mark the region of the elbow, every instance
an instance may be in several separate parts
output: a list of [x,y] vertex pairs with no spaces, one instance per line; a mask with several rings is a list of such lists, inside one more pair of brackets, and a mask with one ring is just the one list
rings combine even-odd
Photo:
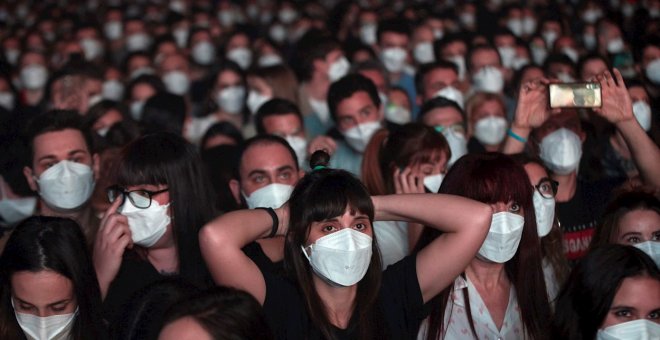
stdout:
[[475,214],[476,217],[477,215],[477,223],[479,226],[479,228],[477,228],[485,234],[483,235],[487,234],[490,228],[492,218],[493,214],[493,209],[490,205],[486,204],[483,204],[481,210],[479,214]]
[[198,235],[200,248],[203,256],[204,256],[212,249],[222,249],[218,246],[222,243],[222,237],[216,228],[214,228],[213,224],[209,223],[202,227]]

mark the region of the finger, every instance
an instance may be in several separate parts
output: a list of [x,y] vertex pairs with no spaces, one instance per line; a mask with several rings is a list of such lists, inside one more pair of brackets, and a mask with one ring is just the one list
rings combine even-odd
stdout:
[[395,187],[395,193],[399,194],[402,193],[402,189],[400,181],[400,172],[401,172],[399,168],[395,166],[395,169],[393,173],[393,180]]
[[109,235],[122,224],[128,226],[128,221],[127,217],[118,213],[113,213],[115,214],[110,215],[101,229],[102,233],[107,236]]
[[123,196],[118,196],[115,200],[106,211],[101,221],[101,226],[103,226],[105,221],[110,216],[116,213],[123,200]]
[[126,234],[131,235],[130,229],[128,225],[127,220],[123,220],[118,217],[126,217],[119,215],[114,215],[117,217],[111,220],[112,224],[107,229],[106,235],[109,242],[113,242],[117,239],[122,235]]
[[401,184],[403,193],[408,193],[410,189],[408,177],[410,173],[410,169],[411,168],[407,167],[405,168],[404,168],[400,175]]
[[608,87],[616,87],[616,85],[614,82],[614,80],[611,73],[609,71],[605,71],[604,73],[604,77]]
[[621,72],[616,68],[613,68],[614,77],[615,77],[617,85],[620,87],[625,87],[625,83],[622,76]]

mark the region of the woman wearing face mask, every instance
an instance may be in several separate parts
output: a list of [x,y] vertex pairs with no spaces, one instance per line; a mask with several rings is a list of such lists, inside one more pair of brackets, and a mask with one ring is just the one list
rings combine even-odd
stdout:
[[[432,128],[419,123],[409,123],[391,133],[384,129],[378,130],[371,139],[364,154],[361,177],[364,181],[366,187],[371,195],[378,195],[412,193],[437,192],[439,188],[446,169],[447,161],[451,156],[448,144],[442,135]],[[390,221],[379,221],[374,223],[374,230],[377,236],[382,257],[383,268],[395,263],[409,254],[409,248],[415,245],[422,229],[422,225]]]
[[553,339],[590,339],[605,340],[628,339],[660,339],[660,272],[657,266],[645,253],[634,247],[610,244],[595,249],[582,259],[573,270],[566,284],[560,292],[553,321]]
[[69,339],[77,340],[90,339],[105,339],[107,335],[104,324],[100,316],[101,300],[98,284],[86,242],[79,225],[72,220],[63,218],[38,216],[30,218],[21,223],[12,234],[0,259],[0,339],[29,339],[36,340]]
[[180,137],[167,133],[158,133],[142,137],[125,147],[117,163],[116,185],[108,189],[108,197],[112,204],[101,221],[102,226],[95,243],[94,261],[104,299],[104,313],[111,326],[117,319],[122,305],[138,290],[165,277],[178,276],[197,285],[206,285],[208,274],[203,264],[197,240],[197,231],[214,216],[214,197],[200,158],[194,146],[187,143]]
[[609,205],[604,211],[608,212],[603,216],[603,222],[596,230],[590,246],[593,249],[605,244],[615,244],[632,245],[642,250],[654,260],[656,264],[660,266],[660,200],[651,193],[638,189],[633,191],[620,193]]
[[[216,283],[247,290],[263,305],[267,320],[277,339],[320,338],[400,339],[413,337],[424,314],[423,305],[450,283],[475,254],[486,233],[492,211],[487,205],[455,196],[418,194],[370,197],[364,186],[348,172],[326,168],[328,154],[318,150],[312,157],[311,166],[314,170],[299,181],[290,198],[288,205],[275,210],[244,210],[227,213],[205,226],[200,235],[200,243],[204,256]],[[443,235],[417,254],[406,258],[381,273],[380,255],[372,226],[373,220],[396,220],[422,223],[443,231]],[[291,281],[262,272],[241,250],[244,245],[259,238],[286,234],[285,262],[290,264],[288,276]],[[437,261],[443,254],[452,254],[452,261]]]
[[470,153],[499,151],[502,144],[506,136],[506,132],[509,124],[506,118],[506,110],[504,101],[499,95],[491,93],[482,92],[478,92],[468,99],[466,105],[467,123],[467,133],[470,138],[468,142],[468,150]]
[[[542,269],[541,251],[532,199],[533,193],[524,169],[508,156],[496,153],[469,154],[459,160],[448,172],[438,193],[456,195],[478,200],[488,204],[494,209],[489,232],[479,251],[453,284],[433,299],[430,316],[419,332],[418,339],[520,339],[545,339],[549,331],[547,323],[551,313],[547,295],[537,293],[546,291]],[[435,230],[425,229],[416,248],[421,249],[439,237]]]
[[247,100],[248,107],[253,114],[267,101],[274,98],[286,99],[294,103],[298,103],[298,92],[297,94],[298,83],[292,70],[288,67],[284,65],[275,65],[271,66],[258,68],[248,73],[248,78],[249,92]]

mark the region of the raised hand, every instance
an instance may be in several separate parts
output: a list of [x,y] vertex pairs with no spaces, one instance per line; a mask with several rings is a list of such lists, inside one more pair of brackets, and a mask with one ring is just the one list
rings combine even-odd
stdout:
[[402,170],[396,168],[393,174],[394,185],[395,187],[395,191],[397,194],[416,193],[425,193],[423,181],[425,176],[412,168],[413,167],[408,166]]
[[550,82],[546,79],[539,79],[541,80],[531,81],[524,84],[520,88],[513,126],[519,129],[531,129],[539,127],[548,119],[553,111],[548,108],[548,95],[547,86]]
[[593,110],[605,118],[610,122],[614,124],[634,119],[632,106],[632,102],[622,76],[618,69],[613,69],[614,77],[608,70],[597,76],[595,80],[601,84],[601,89],[602,107]]

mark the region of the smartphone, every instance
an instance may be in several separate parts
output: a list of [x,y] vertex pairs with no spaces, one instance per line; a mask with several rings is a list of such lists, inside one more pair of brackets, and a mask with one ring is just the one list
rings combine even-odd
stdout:
[[556,83],[548,85],[549,99],[549,104],[550,108],[592,108],[601,107],[602,103],[601,96],[601,87],[599,83]]

